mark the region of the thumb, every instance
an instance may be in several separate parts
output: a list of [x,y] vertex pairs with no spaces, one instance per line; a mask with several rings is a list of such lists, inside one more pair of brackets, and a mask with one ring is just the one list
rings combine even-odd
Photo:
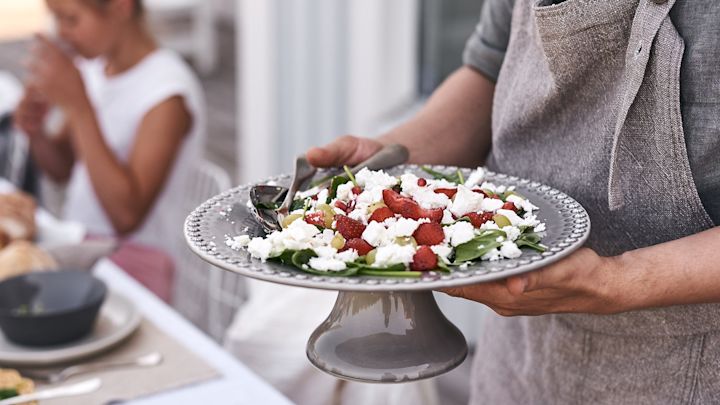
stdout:
[[376,153],[384,146],[380,142],[370,139],[357,137],[349,135],[345,135],[322,147],[315,147],[308,150],[306,154],[307,158],[311,165],[318,167],[335,167],[343,165],[354,165],[363,161]]

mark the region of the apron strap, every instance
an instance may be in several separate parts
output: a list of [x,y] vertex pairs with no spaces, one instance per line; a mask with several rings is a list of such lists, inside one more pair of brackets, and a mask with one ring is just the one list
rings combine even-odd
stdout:
[[622,207],[624,203],[624,192],[620,176],[633,175],[619,166],[619,154],[624,153],[621,146],[622,136],[629,110],[634,102],[644,79],[653,44],[663,21],[667,18],[676,0],[642,0],[638,7],[632,25],[628,48],[626,54],[626,67],[623,79],[624,87],[620,102],[618,118],[614,133],[608,184],[608,195],[609,207],[612,211]]

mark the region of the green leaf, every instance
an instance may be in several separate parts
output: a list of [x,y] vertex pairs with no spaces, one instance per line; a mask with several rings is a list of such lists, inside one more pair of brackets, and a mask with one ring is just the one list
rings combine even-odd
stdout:
[[313,250],[309,249],[303,249],[305,250],[296,251],[292,256],[291,260],[293,265],[297,267],[302,269],[304,265],[308,264],[311,258],[317,257],[317,254]]
[[328,203],[337,197],[337,190],[340,185],[349,182],[350,178],[343,176],[336,176],[332,178],[331,184],[329,189],[328,198],[326,203]]
[[358,271],[370,271],[391,272],[404,272],[406,268],[405,264],[400,263],[385,267],[376,267],[360,262],[353,262],[348,264],[348,266],[354,267],[358,269]]
[[455,263],[460,263],[477,259],[501,245],[501,243],[496,240],[499,236],[504,237],[506,236],[504,232],[499,230],[489,230],[480,235],[477,236],[470,241],[460,245],[455,248]]
[[358,275],[374,276],[383,277],[421,277],[424,272],[412,271],[398,271],[376,270],[359,270]]
[[294,254],[297,251],[291,250],[285,250],[278,256],[267,259],[271,261],[275,261],[288,265],[293,265],[292,258]]
[[450,273],[451,271],[450,267],[440,258],[438,256],[438,261],[437,270],[443,272]]
[[459,181],[458,180],[457,184],[464,184],[465,182],[465,180],[461,170],[458,169],[456,175]]
[[350,180],[353,184],[354,186],[358,186],[358,184],[355,178],[355,177],[348,166],[344,164],[343,169],[344,171],[347,175]]
[[532,243],[539,243],[541,240],[541,238],[537,233],[533,232],[525,232],[519,236],[518,240],[521,240]]
[[527,240],[519,238],[515,241],[516,245],[520,248],[525,247],[535,250],[541,253],[545,251],[547,249],[544,245]]
[[6,389],[0,389],[0,400],[11,398],[15,397],[19,395],[18,391],[16,389],[8,388]]
[[435,180],[441,180],[443,179],[453,183],[460,184],[464,183],[460,169],[454,175],[447,175],[443,173],[434,170],[427,166],[422,166],[421,169],[432,176]]
[[295,199],[291,205],[290,210],[290,212],[298,210],[304,209],[305,205],[306,205],[307,199]]
[[[351,276],[357,274],[357,268],[349,267],[345,270],[341,271],[323,271],[310,268],[308,264],[310,259],[317,256],[313,250],[307,249],[299,251],[291,250],[286,250],[280,255],[269,260],[280,262],[280,263],[293,266],[304,272],[316,275],[331,276]],[[304,266],[309,268],[302,267]]]

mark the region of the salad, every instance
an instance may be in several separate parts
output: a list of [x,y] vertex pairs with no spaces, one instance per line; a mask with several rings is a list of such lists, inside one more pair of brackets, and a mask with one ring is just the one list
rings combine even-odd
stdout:
[[494,261],[522,256],[522,248],[542,252],[547,248],[540,243],[545,224],[536,219],[537,207],[510,187],[483,182],[485,171],[481,168],[474,170],[466,180],[460,171],[451,174],[441,173],[423,166],[426,178],[407,172],[398,177],[382,171],[361,170],[355,176],[345,167],[345,174],[334,177],[327,188],[314,187],[297,195],[290,214],[282,219],[282,231],[276,231],[265,236],[252,238],[248,235],[226,236],[226,245],[235,250],[246,249],[252,257],[264,261],[270,260],[293,266],[307,273],[334,276],[362,275],[396,277],[418,277],[439,272],[451,272],[455,266],[463,268],[479,260]]

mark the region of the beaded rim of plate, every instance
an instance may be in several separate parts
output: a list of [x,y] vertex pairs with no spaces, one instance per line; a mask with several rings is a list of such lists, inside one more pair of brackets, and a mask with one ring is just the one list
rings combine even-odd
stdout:
[[[282,284],[321,289],[356,291],[381,291],[424,290],[460,286],[499,279],[544,267],[568,255],[583,245],[590,233],[590,219],[585,209],[573,198],[558,190],[540,183],[513,176],[486,171],[483,181],[494,182],[499,185],[514,186],[521,191],[527,190],[540,195],[544,202],[555,208],[561,220],[560,231],[554,235],[546,235],[541,242],[549,248],[545,252],[540,253],[523,249],[523,255],[516,259],[504,259],[496,261],[477,261],[463,269],[455,267],[450,274],[437,273],[436,277],[410,278],[359,276],[323,276],[306,273],[293,267],[271,262],[264,262],[253,258],[246,250],[235,251],[226,246],[223,238],[217,242],[219,236],[212,225],[215,221],[229,221],[228,207],[239,202],[244,208],[251,186],[273,182],[281,184],[289,181],[292,175],[284,174],[233,188],[209,199],[194,210],[187,218],[184,225],[185,238],[191,249],[203,259],[218,267],[250,277]],[[402,165],[386,170],[389,174],[398,175],[408,171],[418,174],[425,174],[418,165]],[[260,227],[246,208],[240,220],[257,234]],[[459,169],[467,177],[474,169],[435,165],[431,169],[443,172],[453,172]],[[321,169],[315,177],[321,178],[327,175],[327,171]],[[529,199],[538,206],[537,197]]]

